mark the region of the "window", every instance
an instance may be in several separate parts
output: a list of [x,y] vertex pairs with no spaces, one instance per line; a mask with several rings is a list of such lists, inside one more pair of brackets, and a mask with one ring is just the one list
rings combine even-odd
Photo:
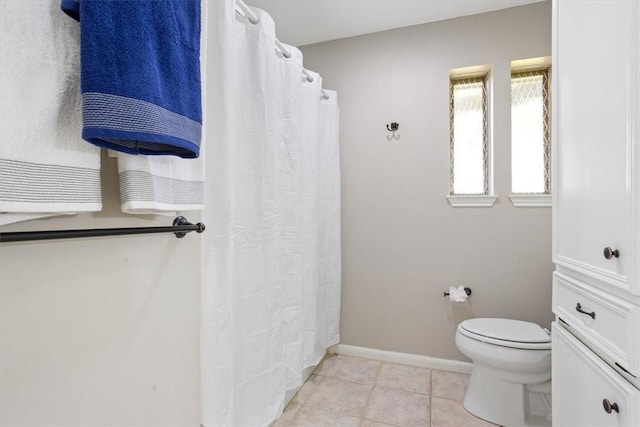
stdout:
[[512,202],[517,206],[550,206],[550,134],[549,101],[549,70],[548,66],[542,69],[513,70],[511,76],[511,140]]
[[461,69],[467,73],[460,73],[453,69],[450,75],[450,178],[449,201],[454,206],[491,206],[496,199],[492,196],[488,197],[491,191],[490,170],[488,91],[488,72],[485,68],[482,74],[469,75],[468,69]]

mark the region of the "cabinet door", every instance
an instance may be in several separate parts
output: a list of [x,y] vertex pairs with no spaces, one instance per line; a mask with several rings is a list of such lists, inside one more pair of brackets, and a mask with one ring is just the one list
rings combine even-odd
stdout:
[[[553,61],[554,115],[554,202],[555,228],[554,254],[556,263],[591,275],[598,279],[638,294],[638,279],[633,277],[635,265],[633,247],[637,241],[640,212],[632,212],[635,202],[637,210],[638,184],[637,157],[640,156],[638,90],[640,75],[638,67],[640,46],[638,39],[639,1],[555,1],[554,6],[554,57]],[[619,252],[619,257],[604,258],[603,250],[608,247]]]
[[[634,387],[555,321],[552,326],[552,370],[553,374],[552,389],[553,424],[557,426],[640,426],[640,391]],[[605,398],[609,405],[610,414],[605,407]]]

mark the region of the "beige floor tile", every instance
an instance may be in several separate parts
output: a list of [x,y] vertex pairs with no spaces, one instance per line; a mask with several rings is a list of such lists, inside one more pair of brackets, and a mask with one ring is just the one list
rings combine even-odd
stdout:
[[299,404],[305,404],[308,400],[312,394],[315,389],[321,378],[316,375],[312,374],[303,385],[300,389],[297,394],[296,399]]
[[319,375],[342,379],[343,380],[363,384],[373,384],[382,362],[365,359],[338,355],[327,359],[326,357],[317,373]]
[[313,373],[315,375],[326,375],[326,374],[330,368],[330,367],[334,362],[337,356],[338,355],[326,355],[316,368]]
[[416,393],[429,394],[430,390],[430,370],[426,369],[394,364],[383,363],[376,379],[376,384],[382,387],[403,390]]
[[364,412],[364,419],[402,426],[427,426],[429,423],[429,396],[422,394],[413,393],[401,390],[394,390],[376,386],[372,392]]
[[298,401],[294,398],[287,406],[284,410],[282,415],[270,426],[273,427],[288,427],[292,426],[292,423],[295,417],[300,410],[302,406]]
[[342,415],[321,409],[307,406],[303,406],[298,413],[290,426],[293,427],[321,427],[325,426],[348,427],[358,427],[360,423],[360,418],[350,416]]
[[469,379],[469,375],[444,371],[432,370],[431,377],[431,392],[432,396],[459,401],[463,401]]
[[430,421],[434,427],[485,427],[493,425],[470,414],[463,408],[462,403],[470,375],[379,362],[353,357],[331,355],[326,357],[302,387],[292,402],[272,427],[316,426],[381,427],[429,426]]
[[488,422],[476,417],[468,412],[463,406],[461,402],[451,400],[432,397],[431,404],[431,427],[488,427],[497,425]]
[[323,377],[319,376],[316,381],[313,392],[306,401],[305,405],[327,410],[338,413],[351,416],[360,417],[369,395],[372,385],[358,384],[331,377]]

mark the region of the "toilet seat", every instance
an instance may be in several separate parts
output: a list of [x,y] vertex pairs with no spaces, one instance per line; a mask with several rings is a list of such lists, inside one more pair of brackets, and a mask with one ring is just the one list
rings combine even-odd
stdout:
[[537,324],[518,320],[494,318],[479,318],[466,320],[460,323],[457,329],[460,334],[473,339],[490,344],[517,349],[538,350],[551,350],[551,339],[549,334]]

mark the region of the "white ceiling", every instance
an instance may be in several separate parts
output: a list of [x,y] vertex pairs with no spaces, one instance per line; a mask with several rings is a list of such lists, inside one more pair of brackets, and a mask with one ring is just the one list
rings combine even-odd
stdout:
[[278,39],[284,43],[297,46],[391,29],[491,11],[537,2],[545,0],[245,0],[246,4],[266,10],[275,20]]

